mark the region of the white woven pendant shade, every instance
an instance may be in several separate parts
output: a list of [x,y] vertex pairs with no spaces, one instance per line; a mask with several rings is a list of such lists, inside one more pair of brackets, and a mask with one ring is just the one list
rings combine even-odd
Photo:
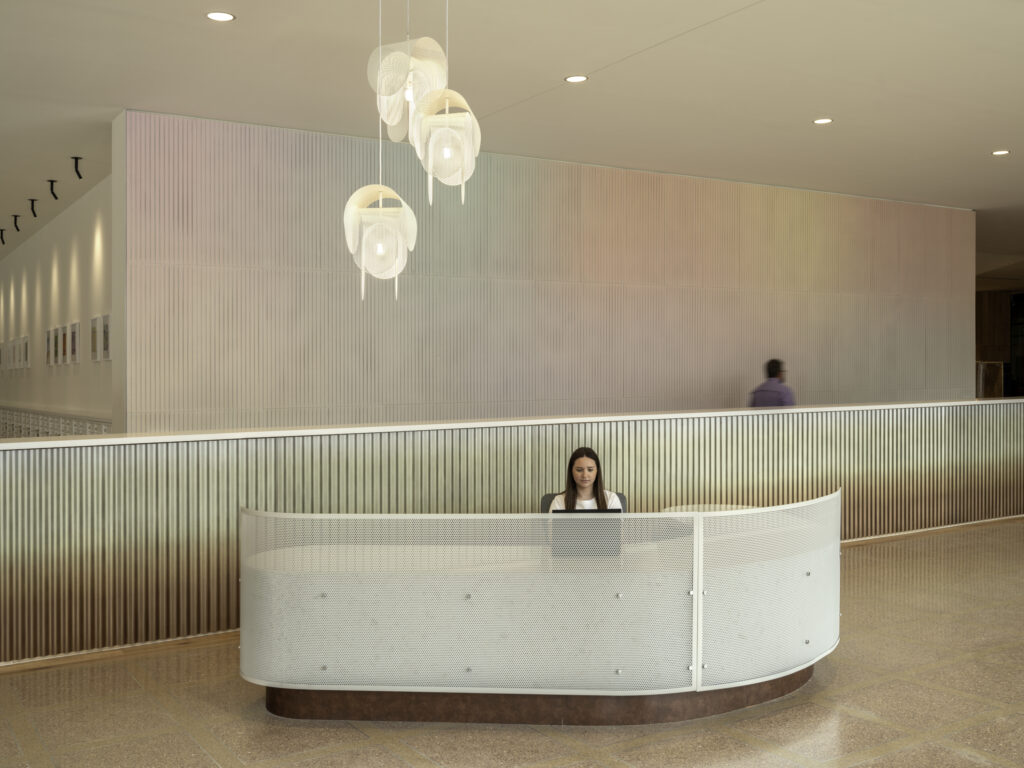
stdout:
[[389,138],[393,141],[401,141],[405,138],[410,118],[417,104],[429,93],[445,88],[447,84],[447,59],[439,43],[428,36],[382,46],[374,50],[369,59],[367,71],[369,83],[377,95],[377,108],[382,121],[387,125]]
[[465,99],[458,92],[448,89],[432,91],[420,101],[410,120],[410,142],[415,148],[422,165],[428,174],[428,200],[432,205],[433,178],[447,185],[461,187],[461,200],[465,203],[465,183],[472,175],[475,169],[475,160],[479,153],[481,136],[479,124]]
[[348,248],[361,272],[361,296],[365,298],[365,277],[367,273],[379,279],[395,279],[397,296],[397,278],[406,266],[408,255],[414,248],[417,235],[417,224],[414,212],[397,193],[389,187],[378,184],[371,184],[360,188],[351,195],[345,207],[343,220]]

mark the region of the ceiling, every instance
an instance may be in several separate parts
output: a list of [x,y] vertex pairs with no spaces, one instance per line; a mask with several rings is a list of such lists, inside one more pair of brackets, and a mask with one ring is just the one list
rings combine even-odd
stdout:
[[[466,97],[480,120],[484,151],[709,177],[976,209],[979,279],[1024,281],[1024,0],[536,0],[453,0],[449,10],[450,85]],[[110,120],[127,108],[376,137],[374,98],[365,74],[369,54],[377,45],[377,2],[364,0],[2,0],[0,10],[0,222],[7,234],[0,259],[110,171]],[[430,35],[445,45],[445,0],[411,0],[411,35]],[[384,41],[405,38],[407,3],[384,0]],[[238,19],[219,25],[204,18],[211,9],[232,11]],[[573,73],[590,74],[589,82],[569,86],[562,78]],[[83,181],[74,176],[71,155],[82,155]],[[31,218],[28,198],[38,198],[38,218]],[[811,123],[821,115],[835,119],[828,127]],[[14,232],[11,214],[20,214],[21,233]],[[58,179],[54,201],[46,180]],[[994,149],[1011,149],[1010,156],[993,157]]]

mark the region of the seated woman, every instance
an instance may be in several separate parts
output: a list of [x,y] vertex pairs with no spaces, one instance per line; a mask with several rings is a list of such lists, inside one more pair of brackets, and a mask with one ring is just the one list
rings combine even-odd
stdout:
[[622,506],[617,495],[613,492],[605,490],[598,455],[589,447],[580,447],[571,454],[567,467],[565,491],[555,497],[550,507],[551,512],[570,510],[602,509],[618,509]]

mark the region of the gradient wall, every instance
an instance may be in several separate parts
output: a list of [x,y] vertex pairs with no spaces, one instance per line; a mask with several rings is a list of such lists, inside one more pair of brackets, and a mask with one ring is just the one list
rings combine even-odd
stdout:
[[393,284],[370,280],[365,301],[359,300],[359,271],[346,249],[341,214],[350,193],[377,178],[377,142],[342,136],[129,111],[115,136],[114,167],[124,166],[124,227],[115,233],[116,285],[125,284],[126,371],[115,382],[115,402],[124,402],[124,427],[130,432],[673,411],[744,406],[767,357],[783,357],[800,404],[954,400],[973,398],[974,320],[974,212],[729,182],[482,153],[462,206],[456,189],[437,185],[433,207],[427,205],[425,177],[409,145],[384,145],[384,178],[418,214],[419,238],[394,300]]

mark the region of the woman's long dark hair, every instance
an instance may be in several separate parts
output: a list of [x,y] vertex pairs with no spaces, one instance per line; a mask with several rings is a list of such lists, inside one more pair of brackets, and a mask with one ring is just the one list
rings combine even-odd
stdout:
[[573,474],[574,463],[581,458],[590,458],[596,463],[596,478],[593,486],[595,498],[599,509],[607,509],[607,502],[605,496],[601,466],[599,458],[595,451],[588,447],[579,447],[571,455],[569,459],[566,474],[566,484],[564,493],[566,510],[571,511],[576,509],[577,495],[577,490]]

